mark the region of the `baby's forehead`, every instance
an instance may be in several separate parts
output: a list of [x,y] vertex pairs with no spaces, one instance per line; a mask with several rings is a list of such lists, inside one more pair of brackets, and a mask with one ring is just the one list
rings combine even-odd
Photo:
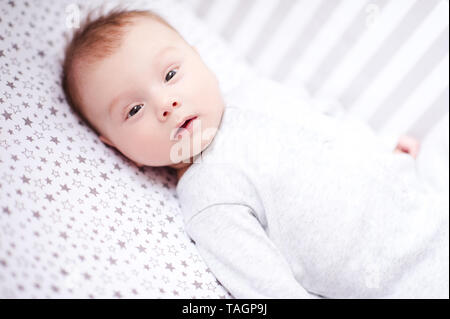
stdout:
[[142,36],[149,41],[154,42],[158,38],[166,38],[173,41],[178,40],[184,40],[177,30],[164,21],[156,18],[143,16],[144,17],[135,17],[132,23],[129,24],[126,28],[125,36],[129,36],[134,34]]
[[180,36],[179,33],[160,22],[152,19],[141,19],[128,27],[122,36],[122,38],[118,44],[117,51],[126,51],[131,54],[136,51],[134,50],[151,53],[156,58],[161,58],[164,54],[175,50],[182,51],[186,50],[190,47],[183,37]]
[[[180,43],[185,41],[176,30],[165,21],[158,17],[154,16],[141,15],[139,16],[133,16],[117,26],[106,26],[98,30],[98,34],[93,36],[83,55],[85,62],[93,62],[101,60],[116,53],[126,47],[132,45],[134,49],[146,48],[151,47],[156,49],[161,48],[167,43]],[[134,48],[137,44],[141,48]]]
[[134,21],[125,28],[120,36],[114,39],[109,39],[105,38],[103,44],[101,41],[97,42],[90,52],[83,58],[79,59],[80,64],[77,68],[83,72],[95,69],[105,65],[111,65],[107,62],[114,60],[112,65],[133,63],[139,61],[135,58],[142,55],[151,56],[156,60],[160,60],[164,55],[176,50],[183,51],[186,47],[186,42],[175,32],[170,28],[152,18],[144,17]]

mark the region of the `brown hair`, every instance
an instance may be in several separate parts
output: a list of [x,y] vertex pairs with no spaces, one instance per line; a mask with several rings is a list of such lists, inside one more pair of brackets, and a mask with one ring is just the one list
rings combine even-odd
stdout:
[[62,67],[62,86],[67,101],[76,114],[93,130],[99,135],[99,130],[91,124],[82,112],[81,102],[76,89],[74,68],[76,63],[80,63],[81,59],[85,63],[91,63],[106,57],[114,52],[120,45],[127,26],[133,23],[133,20],[140,17],[150,18],[160,22],[169,27],[178,33],[173,27],[157,14],[149,10],[128,10],[117,7],[108,13],[101,15],[95,19],[92,18],[94,11],[89,12],[79,29],[75,31],[70,42],[67,45],[65,49],[65,55]]

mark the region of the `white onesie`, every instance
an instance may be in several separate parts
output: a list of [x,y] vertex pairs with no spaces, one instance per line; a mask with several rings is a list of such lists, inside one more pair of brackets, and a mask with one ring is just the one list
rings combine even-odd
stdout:
[[187,233],[195,242],[200,254],[212,272],[226,289],[236,298],[449,298],[449,206],[448,195],[425,187],[417,173],[414,159],[406,154],[393,154],[374,133],[360,122],[346,117],[336,119],[305,107],[300,107],[295,115],[288,112],[258,112],[257,108],[247,109],[228,103],[223,114],[218,132],[210,145],[200,154],[195,157],[195,161],[178,182],[177,189]]

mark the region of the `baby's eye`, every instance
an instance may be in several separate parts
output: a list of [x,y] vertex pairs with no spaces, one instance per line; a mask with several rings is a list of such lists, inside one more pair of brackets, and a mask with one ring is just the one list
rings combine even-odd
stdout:
[[127,119],[133,116],[137,113],[139,112],[139,111],[143,106],[143,104],[141,104],[133,106],[131,110],[129,112],[127,116]]
[[167,73],[169,74],[167,74],[165,79],[167,82],[175,76],[176,72],[176,70],[172,70]]

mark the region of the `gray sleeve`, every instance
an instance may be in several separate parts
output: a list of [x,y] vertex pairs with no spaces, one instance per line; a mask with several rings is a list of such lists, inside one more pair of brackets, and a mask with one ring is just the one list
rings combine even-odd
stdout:
[[274,298],[319,298],[316,296],[308,293],[295,278],[289,265],[274,244],[268,237],[251,208],[238,204],[220,204],[210,206],[193,216],[186,225],[186,230],[189,236],[193,239],[200,254],[212,272],[225,288],[237,299]]

